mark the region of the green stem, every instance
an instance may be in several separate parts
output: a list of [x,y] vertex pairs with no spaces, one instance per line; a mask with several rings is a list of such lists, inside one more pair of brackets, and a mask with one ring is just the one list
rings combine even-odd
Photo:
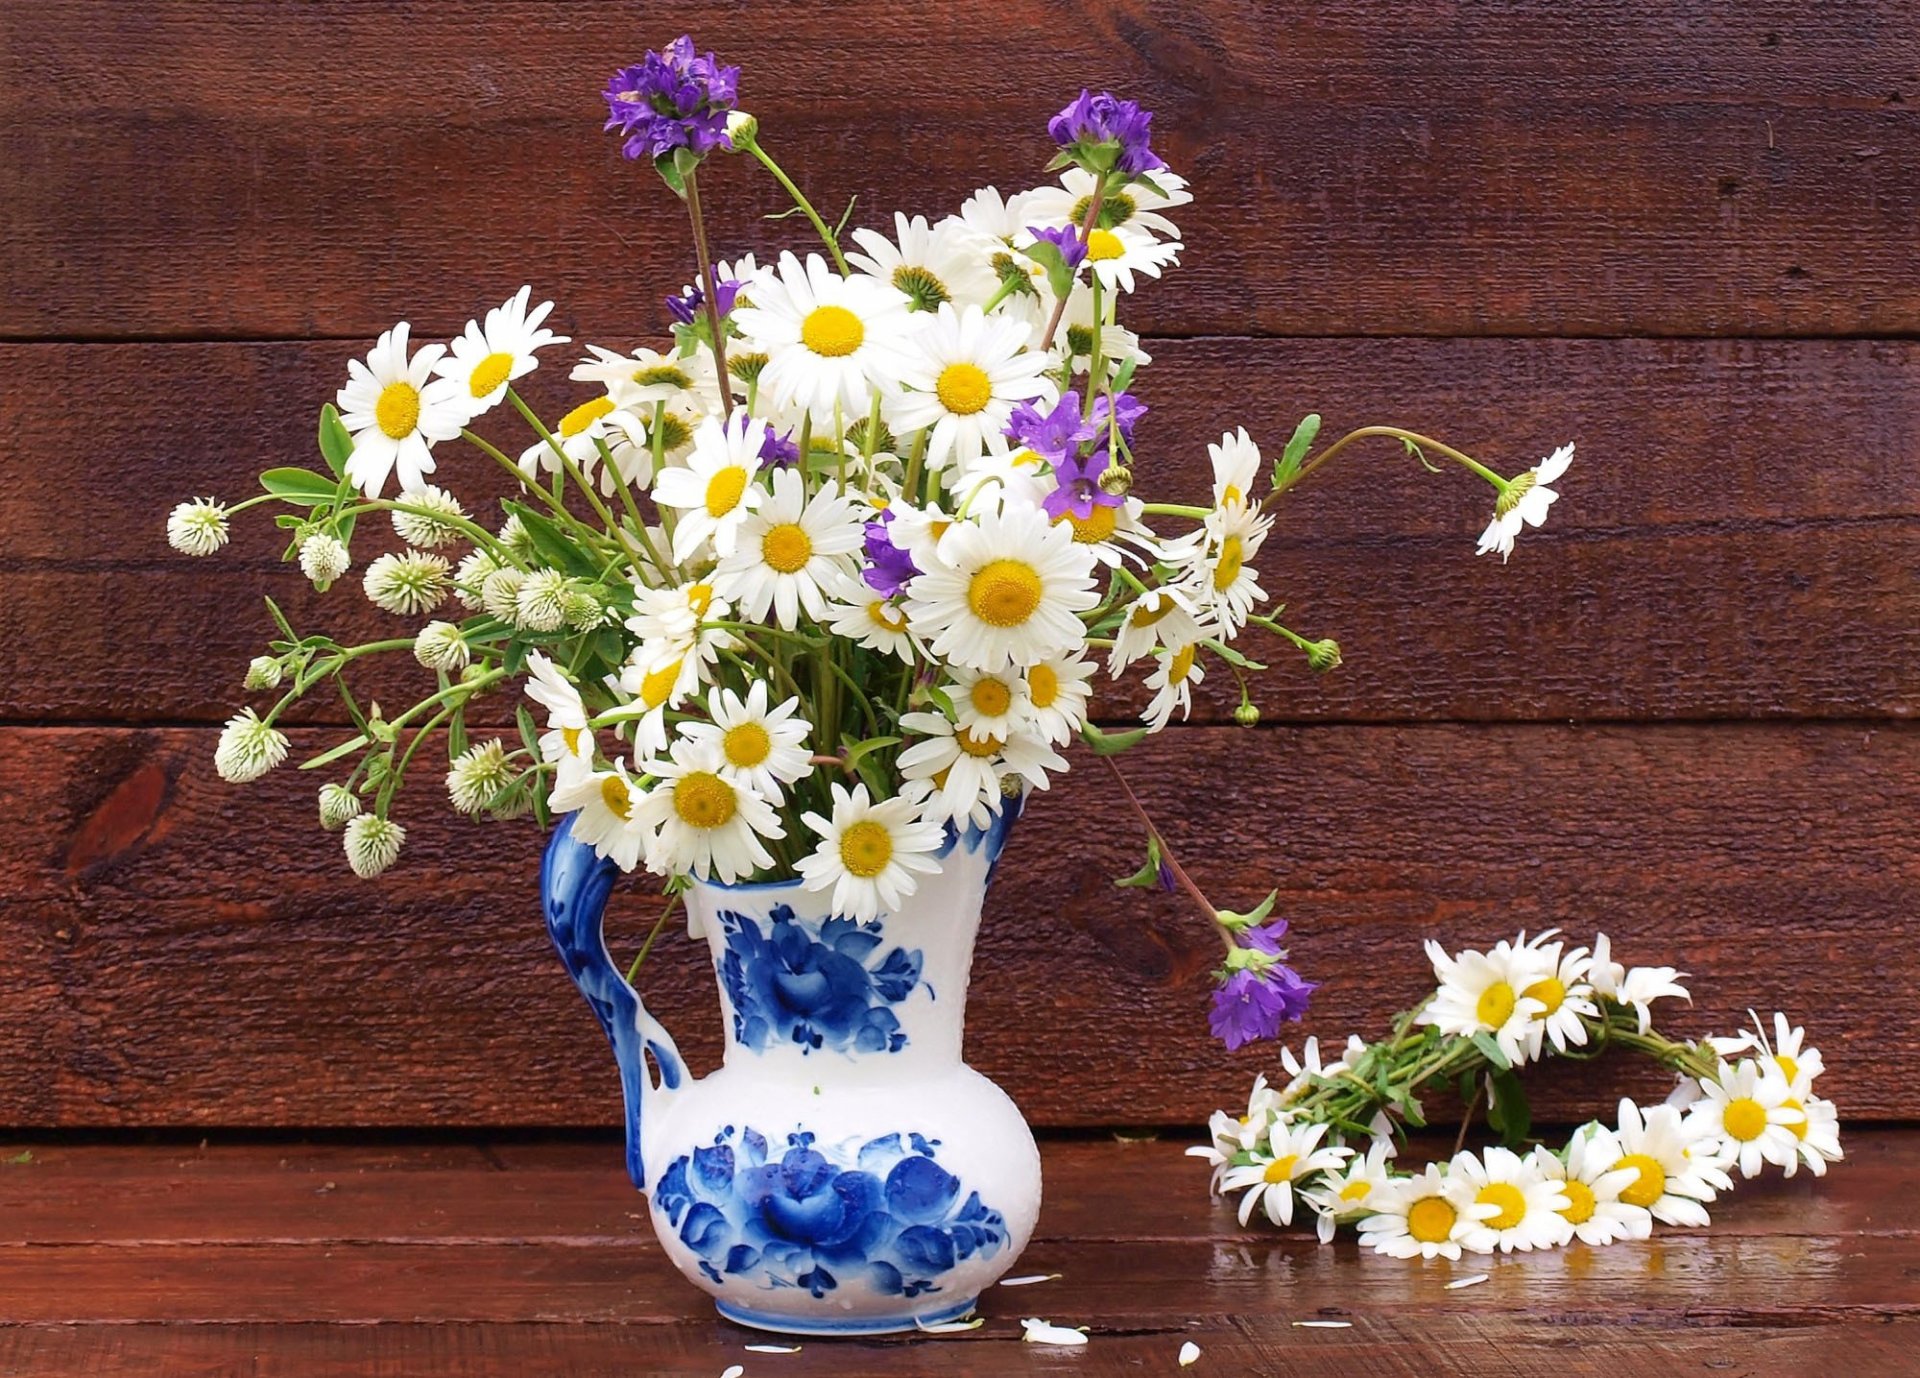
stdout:
[[679,902],[679,896],[670,895],[664,908],[627,972],[626,979],[628,986],[632,985],[649,954]]
[[746,151],[753,155],[776,179],[811,223],[829,251],[838,270],[843,277],[850,276],[850,269],[833,233],[794,182],[756,140],[746,145]]
[[689,169],[685,175],[684,183],[710,335],[710,344],[715,357],[723,418],[730,418],[733,405],[730,380],[725,351],[725,336],[717,304],[716,282],[708,247],[695,170]]
[[1352,443],[1365,438],[1392,438],[1440,453],[1486,480],[1498,490],[1503,491],[1509,486],[1509,481],[1464,453],[1429,437],[1397,427],[1380,425],[1358,428],[1335,441],[1281,485],[1277,485],[1260,504],[1263,510],[1273,505],[1281,495],[1304,480]]
[[560,462],[563,471],[573,479],[590,506],[626,554],[632,566],[637,570],[640,564],[639,555],[628,542],[622,527],[585,477],[575,461],[513,388],[508,387],[507,398],[540,436]]

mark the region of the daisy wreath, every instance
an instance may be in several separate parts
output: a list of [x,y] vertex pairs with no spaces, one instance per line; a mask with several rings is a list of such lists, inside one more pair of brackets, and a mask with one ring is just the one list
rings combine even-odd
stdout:
[[[1276,1226],[1312,1214],[1323,1243],[1348,1224],[1375,1250],[1398,1257],[1447,1258],[1649,1237],[1654,1223],[1703,1228],[1716,1195],[1772,1165],[1791,1177],[1803,1165],[1817,1176],[1842,1157],[1835,1106],[1812,1090],[1825,1062],[1784,1014],[1774,1014],[1772,1039],[1756,1015],[1752,1031],[1690,1043],[1671,1039],[1653,1028],[1653,1002],[1688,995],[1673,967],[1628,968],[1614,961],[1605,934],[1588,951],[1547,932],[1453,955],[1427,942],[1438,988],[1397,1020],[1389,1038],[1370,1045],[1352,1037],[1337,1058],[1325,1059],[1312,1038],[1300,1058],[1283,1049],[1284,1086],[1256,1079],[1245,1115],[1214,1114],[1211,1143],[1188,1151],[1213,1163],[1215,1191],[1239,1195],[1238,1216],[1244,1226],[1258,1209]],[[1516,1070],[1548,1056],[1595,1058],[1614,1045],[1649,1055],[1679,1075],[1667,1102],[1645,1109],[1623,1098],[1614,1123],[1589,1122],[1559,1145],[1530,1139],[1530,1110]],[[1407,1172],[1393,1162],[1405,1128],[1427,1125],[1421,1093],[1451,1086],[1469,1107],[1451,1158]],[[1505,1145],[1461,1151],[1482,1100]]]
[[[349,574],[370,517],[384,516],[401,545],[367,560],[359,587],[404,633],[358,645],[297,631],[269,599],[279,634],[246,670],[245,689],[279,696],[229,719],[213,763],[228,782],[256,780],[288,756],[282,718],[310,692],[336,690],[354,730],[302,766],[342,772],[318,791],[321,826],[343,830],[347,864],[364,878],[393,866],[407,838],[396,797],[427,744],[445,742],[445,793],[456,812],[477,818],[562,817],[603,856],[665,877],[670,898],[637,969],[688,880],[799,877],[851,916],[870,917],[912,893],[952,829],[983,825],[1069,767],[1060,749],[1078,739],[1106,760],[1191,711],[1194,688],[1210,673],[1238,684],[1240,723],[1258,721],[1248,676],[1265,668],[1234,645],[1253,627],[1324,672],[1340,664],[1339,644],[1282,626],[1257,568],[1282,499],[1352,445],[1386,439],[1429,468],[1441,458],[1491,485],[1493,513],[1478,548],[1507,558],[1522,527],[1543,522],[1572,447],[1509,479],[1448,445],[1394,426],[1367,426],[1318,447],[1319,417],[1303,419],[1271,463],[1244,427],[1210,445],[1212,492],[1205,505],[1153,501],[1135,437],[1150,409],[1134,390],[1151,357],[1118,318],[1124,299],[1178,264],[1182,246],[1172,215],[1194,198],[1151,146],[1151,114],[1129,100],[1084,91],[1047,124],[1057,181],[1007,196],[988,186],[939,221],[896,215],[892,234],[830,226],[766,148],[757,120],[736,106],[739,73],[684,37],[612,76],[604,97],[627,158],[649,161],[689,216],[692,281],[664,299],[671,335],[627,352],[591,345],[568,376],[590,391],[559,418],[542,418],[517,386],[566,340],[526,286],[447,343],[416,344],[405,321],[384,332],[319,417],[321,468],[269,468],[257,497],[183,502],[166,521],[170,543],[193,557],[216,553],[242,509],[278,503],[290,561],[322,592]],[[1148,859],[1129,883],[1184,893],[1221,938],[1211,1025],[1233,1047],[1300,1016],[1313,987],[1286,962],[1271,897],[1244,915],[1209,902],[1142,811]],[[786,191],[825,251],[715,259],[701,206],[711,160],[730,154],[759,166]],[[360,660],[409,653],[428,680],[417,702],[390,714],[348,684]],[[498,519],[471,513],[442,458],[451,444],[513,482]],[[1138,727],[1104,731],[1093,722],[1095,682],[1142,677],[1151,698]],[[518,681],[517,734],[475,740],[476,703]],[[503,416],[526,428],[514,441],[480,432]]]

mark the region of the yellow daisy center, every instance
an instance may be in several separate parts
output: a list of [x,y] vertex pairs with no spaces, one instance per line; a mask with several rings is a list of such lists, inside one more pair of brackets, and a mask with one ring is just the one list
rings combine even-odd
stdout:
[[907,619],[904,613],[886,601],[876,599],[869,603],[866,610],[871,620],[877,625],[889,631],[897,633],[905,630],[907,626]]
[[723,735],[723,751],[729,763],[737,768],[749,769],[758,766],[769,757],[772,745],[770,735],[762,724],[750,721],[737,724]]
[[397,381],[385,386],[376,402],[375,415],[378,427],[387,437],[397,440],[405,438],[417,428],[421,409],[421,395],[409,382]]
[[852,353],[860,347],[864,339],[864,327],[858,316],[846,308],[838,305],[822,305],[811,311],[802,323],[801,342],[813,353],[826,357],[843,357]]
[[1775,1061],[1789,1082],[1797,1078],[1799,1068],[1796,1059],[1786,1054],[1775,1054]]
[[582,729],[574,727],[564,727],[560,729],[566,750],[569,755],[578,755],[579,751]]
[[649,709],[657,708],[668,700],[679,677],[683,661],[676,660],[649,672],[643,678],[640,691],[642,700]]
[[600,793],[605,806],[619,819],[625,821],[630,817],[631,799],[630,792],[626,783],[618,774],[605,777],[600,785]]
[[1086,545],[1101,544],[1112,537],[1117,527],[1117,508],[1096,504],[1087,518],[1081,519],[1070,511],[1056,519],[1056,523],[1065,522],[1071,526],[1075,543]]
[[1236,582],[1240,575],[1244,562],[1242,538],[1237,534],[1227,536],[1222,545],[1213,575],[1213,586],[1216,591],[1224,593]]
[[718,469],[708,481],[704,498],[705,509],[710,516],[717,519],[734,510],[742,499],[748,479],[747,469],[736,464]]
[[1517,1003],[1515,994],[1511,986],[1505,981],[1495,981],[1482,992],[1476,1004],[1476,1018],[1489,1029],[1498,1030],[1511,1018]]
[[1096,261],[1114,260],[1123,257],[1126,251],[1125,245],[1119,236],[1104,228],[1096,227],[1089,232],[1087,238],[1087,251],[1089,259]]
[[682,821],[695,828],[712,829],[723,826],[733,818],[738,808],[733,788],[713,772],[697,771],[682,776],[674,790],[674,809]]
[[1041,457],[1031,449],[1024,448],[1013,456],[1009,462],[1012,467],[1019,468],[1037,467],[1041,462]]
[[1262,1179],[1269,1184],[1277,1184],[1291,1181],[1298,1155],[1287,1155],[1276,1159],[1265,1167]]
[[871,820],[863,820],[852,825],[843,832],[840,841],[840,853],[843,866],[851,874],[859,878],[868,879],[880,874],[891,861],[894,849],[890,833],[882,824]]
[[482,358],[470,374],[469,388],[472,398],[483,398],[498,388],[507,381],[514,362],[514,357],[511,353],[495,351]]
[[1451,1202],[1440,1196],[1428,1196],[1415,1201],[1407,1212],[1408,1233],[1415,1239],[1423,1243],[1444,1243],[1449,1239],[1457,1219],[1457,1212]]
[[1782,1102],[1786,1108],[1800,1113],[1801,1118],[1789,1125],[1798,1140],[1805,1141],[1808,1131],[1808,1124],[1803,1103],[1795,1098],[1789,1098]]
[[984,717],[998,717],[1004,715],[1011,706],[1012,694],[1006,683],[994,678],[982,678],[974,683],[970,690],[970,700],[974,709]]
[[1245,499],[1244,495],[1236,485],[1230,483],[1224,486],[1218,506],[1224,508],[1235,505],[1244,505]]
[[1364,1179],[1358,1179],[1348,1183],[1341,1188],[1338,1194],[1340,1200],[1350,1202],[1363,1200],[1369,1195],[1372,1189],[1372,1183]]
[[1645,1154],[1636,1153],[1624,1156],[1613,1165],[1614,1170],[1634,1169],[1639,1176],[1621,1192],[1620,1199],[1628,1204],[1649,1209],[1666,1193],[1666,1171],[1657,1159]]
[[1059,679],[1052,667],[1042,664],[1030,667],[1027,673],[1027,683],[1030,700],[1036,708],[1048,708],[1056,701],[1059,691]]
[[1024,561],[1013,559],[996,559],[982,566],[971,578],[967,601],[974,615],[991,626],[1009,629],[1024,624],[1040,605],[1043,584],[1036,570]]
[[979,412],[987,406],[992,396],[990,379],[984,371],[972,363],[958,362],[947,365],[936,380],[936,393],[943,407],[950,412],[959,415],[971,415]]
[[603,396],[581,404],[567,413],[559,422],[558,433],[562,439],[570,439],[579,435],[595,422],[614,410],[614,404],[610,397]]
[[1189,644],[1176,651],[1171,659],[1167,683],[1175,685],[1184,683],[1192,672],[1197,647],[1193,644]]
[[713,596],[713,588],[705,583],[698,583],[689,587],[687,591],[687,604],[690,610],[698,616],[704,616],[710,607]]
[[1130,614],[1130,620],[1133,626],[1143,628],[1154,626],[1177,608],[1178,604],[1169,594],[1156,593],[1145,597],[1135,604]]
[[1558,1010],[1566,998],[1566,986],[1555,977],[1547,977],[1527,987],[1522,993],[1523,997],[1538,1000],[1545,1006],[1544,1015],[1550,1015]]
[[1569,1179],[1562,1184],[1569,1205],[1558,1213],[1572,1224],[1579,1225],[1591,1219],[1594,1214],[1597,1203],[1595,1195],[1586,1183]]
[[1755,1099],[1742,1097],[1730,1100],[1723,1111],[1723,1123],[1729,1135],[1743,1143],[1758,1139],[1764,1132],[1768,1123],[1767,1110]]
[[977,736],[969,729],[959,729],[953,737],[959,748],[964,754],[978,758],[985,758],[993,756],[1001,750],[1004,744],[1003,739],[991,735]]
[[793,574],[804,568],[812,556],[813,544],[807,532],[797,523],[782,523],[769,528],[763,540],[763,559],[768,566],[781,574]]
[[1525,1218],[1526,1202],[1523,1193],[1510,1183],[1496,1182],[1483,1187],[1477,1194],[1476,1203],[1495,1205],[1499,1213],[1482,1221],[1487,1227],[1499,1231],[1512,1229]]

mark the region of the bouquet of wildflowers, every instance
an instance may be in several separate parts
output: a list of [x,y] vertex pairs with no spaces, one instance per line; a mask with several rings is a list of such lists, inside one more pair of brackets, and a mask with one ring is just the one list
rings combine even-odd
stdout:
[[[1308,1039],[1302,1058],[1283,1050],[1284,1087],[1257,1078],[1245,1115],[1214,1114],[1211,1144],[1188,1151],[1213,1163],[1215,1190],[1240,1194],[1238,1216],[1244,1226],[1258,1209],[1276,1226],[1311,1212],[1323,1243],[1348,1224],[1377,1251],[1399,1257],[1446,1258],[1648,1238],[1654,1223],[1704,1228],[1716,1195],[1774,1165],[1790,1177],[1803,1165],[1818,1176],[1842,1156],[1835,1106],[1813,1092],[1824,1060],[1783,1013],[1774,1015],[1772,1039],[1756,1015],[1754,1031],[1692,1043],[1672,1040],[1653,1028],[1653,1002],[1688,995],[1674,967],[1626,967],[1614,960],[1607,935],[1575,948],[1551,931],[1453,955],[1431,940],[1426,946],[1438,986],[1426,1000],[1399,1017],[1389,1038],[1371,1045],[1352,1037],[1338,1057],[1323,1060],[1316,1040]],[[1615,1045],[1650,1056],[1679,1075],[1667,1103],[1645,1109],[1623,1098],[1613,1124],[1590,1122],[1556,1145],[1532,1140],[1530,1110],[1516,1070],[1548,1056],[1591,1059]],[[1411,1171],[1396,1166],[1397,1133],[1427,1124],[1420,1093],[1452,1087],[1468,1106],[1452,1158]],[[1463,1152],[1467,1130],[1481,1103],[1506,1145]]]
[[[281,694],[230,719],[214,759],[223,779],[252,781],[286,758],[282,716],[307,693],[338,690],[355,731],[304,765],[339,772],[318,794],[321,824],[341,830],[352,871],[371,878],[394,864],[406,836],[397,794],[429,742],[445,742],[447,799],[473,818],[562,817],[603,856],[668,880],[799,877],[848,915],[870,917],[912,893],[952,830],[983,825],[1069,768],[1061,750],[1079,738],[1106,759],[1190,712],[1195,686],[1211,673],[1239,684],[1241,723],[1258,721],[1247,678],[1263,667],[1238,646],[1250,628],[1329,671],[1340,648],[1282,626],[1258,568],[1280,501],[1347,447],[1375,437],[1454,463],[1491,485],[1494,513],[1479,548],[1507,556],[1522,525],[1542,522],[1571,448],[1510,479],[1450,447],[1398,427],[1368,426],[1317,448],[1319,417],[1307,416],[1271,461],[1244,427],[1210,445],[1213,490],[1204,504],[1155,500],[1152,466],[1134,446],[1150,410],[1140,382],[1151,358],[1120,318],[1125,300],[1179,262],[1178,212],[1193,197],[1151,146],[1151,115],[1130,101],[1083,92],[1048,123],[1054,181],[1008,196],[988,186],[941,220],[896,214],[891,231],[831,227],[771,154],[756,119],[736,107],[737,71],[681,39],[613,77],[605,96],[626,157],[650,163],[689,217],[691,281],[664,299],[671,334],[627,351],[589,345],[570,371],[583,397],[561,416],[541,417],[516,385],[566,344],[525,287],[447,343],[416,345],[402,321],[358,360],[318,424],[325,469],[271,468],[249,501],[182,503],[167,524],[175,547],[202,556],[224,545],[232,513],[280,503],[290,558],[319,590],[347,576],[379,515],[401,543],[365,561],[360,589],[403,627],[397,636],[354,646],[295,630],[270,602],[280,634],[247,670],[246,689]],[[1144,814],[1149,855],[1131,883],[1183,890],[1224,944],[1212,1024],[1230,1046],[1270,1034],[1303,1009],[1311,987],[1287,963],[1270,897],[1244,914],[1215,907],[1193,883]],[[819,238],[811,251],[715,259],[701,202],[726,154],[775,177]],[[391,714],[353,692],[356,662],[386,652],[412,655],[425,679],[419,701]],[[513,490],[494,517],[470,512],[446,455],[457,442],[472,465],[506,471]],[[1138,727],[1104,732],[1091,719],[1102,681],[1141,676],[1151,699]],[[484,698],[523,682],[517,734],[477,737]]]

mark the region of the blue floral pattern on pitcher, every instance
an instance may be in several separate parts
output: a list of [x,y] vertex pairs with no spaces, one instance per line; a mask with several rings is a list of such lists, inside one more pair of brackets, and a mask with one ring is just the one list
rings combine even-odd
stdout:
[[962,1196],[963,1183],[935,1160],[937,1143],[917,1134],[892,1133],[830,1156],[817,1149],[813,1133],[790,1133],[784,1153],[773,1159],[767,1138],[755,1129],[726,1127],[711,1145],[677,1157],[666,1169],[652,1195],[685,1244],[699,1256],[699,1270],[717,1284],[727,1277],[751,1279],[768,1288],[805,1288],[816,1298],[861,1280],[881,1294],[913,1297],[940,1290],[940,1279],[960,1261],[994,1255],[1008,1240],[1004,1216],[984,1206],[977,1191]]
[[796,1044],[805,1052],[822,1049],[862,1052],[894,1052],[906,1046],[907,1037],[891,1007],[904,1001],[920,982],[923,960],[920,950],[895,947],[882,951],[881,923],[832,916],[815,924],[796,918],[792,907],[782,904],[770,909],[771,927],[764,931],[752,916],[728,910],[718,913],[728,947],[719,972],[733,1010],[735,1040],[756,1052],[778,1044]]

